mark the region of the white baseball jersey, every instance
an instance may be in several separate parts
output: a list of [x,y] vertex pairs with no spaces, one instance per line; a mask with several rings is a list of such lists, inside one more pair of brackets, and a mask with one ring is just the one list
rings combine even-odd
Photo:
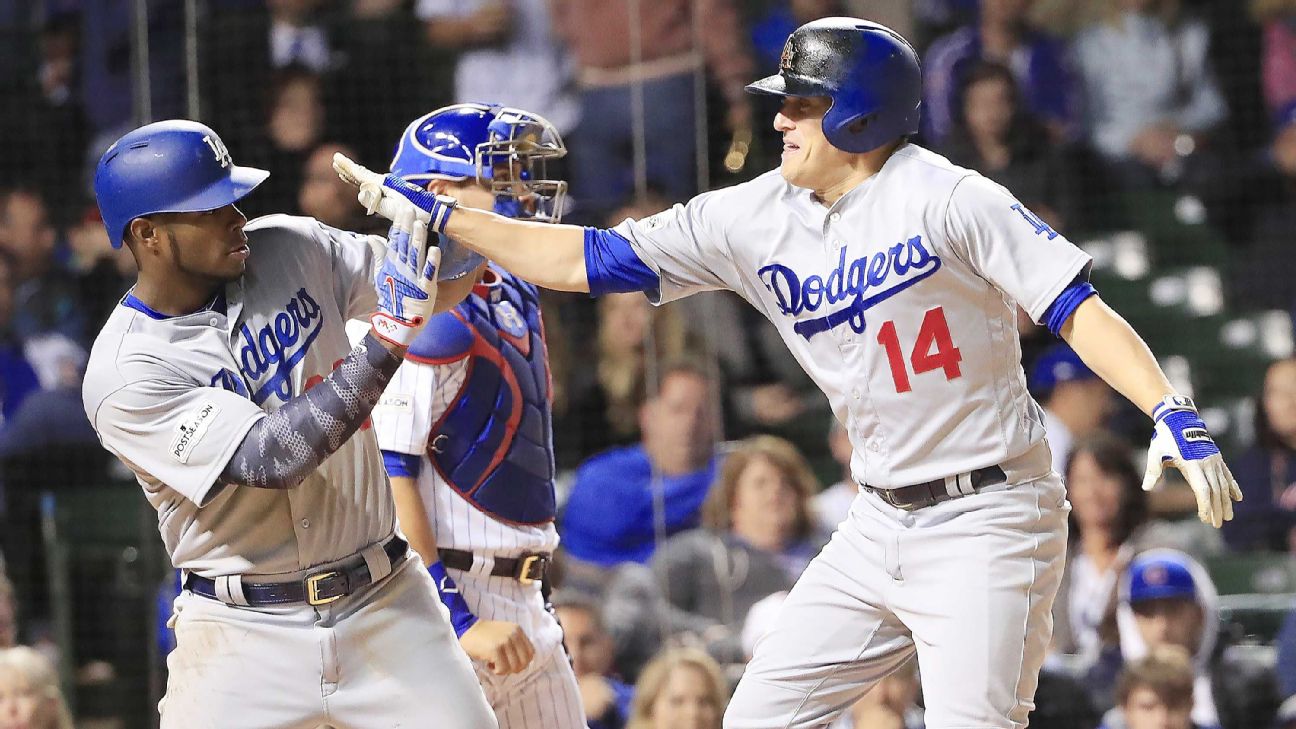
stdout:
[[893,154],[879,172],[827,208],[813,199],[811,191],[790,185],[775,170],[744,184],[704,194],[642,221],[626,221],[615,228],[661,279],[656,304],[703,290],[723,288],[738,292],[774,323],[794,356],[828,397],[836,415],[847,428],[854,448],[851,471],[859,482],[880,487],[900,487],[998,464],[1026,453],[1044,438],[1041,411],[1028,394],[1021,366],[1014,307],[1019,303],[1037,323],[1058,295],[1087,268],[1091,258],[1039,220],[1000,185],[916,145],[906,144]]
[[281,490],[226,486],[217,479],[250,428],[270,411],[322,380],[352,350],[344,329],[347,319],[371,313],[377,304],[371,277],[374,260],[369,238],[333,229],[312,219],[275,215],[251,221],[245,228],[251,251],[245,276],[225,286],[226,312],[208,310],[160,320],[122,304],[115,308],[93,346],[83,390],[87,414],[104,446],[131,468],[159,516],[159,529],[174,566],[206,576],[287,573],[347,557],[391,535],[395,527],[394,505],[373,432],[361,429],[296,488]]
[[447,484],[427,456],[433,425],[440,420],[458,393],[467,374],[470,359],[466,358],[446,364],[431,364],[407,360],[401,364],[371,416],[380,449],[420,456],[420,468],[417,482],[439,547],[493,555],[514,556],[526,552],[550,552],[558,545],[558,534],[552,523],[531,526],[508,524],[490,517],[472,505]]

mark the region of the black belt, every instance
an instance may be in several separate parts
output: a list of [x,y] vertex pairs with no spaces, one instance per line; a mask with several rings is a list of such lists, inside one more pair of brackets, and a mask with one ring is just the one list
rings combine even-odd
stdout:
[[[544,553],[535,553],[520,556],[516,558],[494,557],[491,576],[502,576],[512,578],[525,585],[540,581],[546,576],[551,556]],[[438,548],[438,553],[442,562],[446,567],[464,571],[471,571],[474,561],[474,556],[471,552],[453,549]]]
[[[356,564],[312,572],[299,581],[263,583],[242,582],[241,587],[244,598],[249,606],[264,606],[297,603],[320,605],[329,603],[351,594],[373,583],[367,563],[361,558]],[[218,601],[215,580],[190,573],[183,586],[198,595]],[[384,546],[383,550],[393,566],[407,554],[408,544],[398,536],[393,538]]]
[[942,478],[908,486],[889,489],[863,485],[864,489],[877,495],[889,504],[902,509],[913,510],[970,494],[983,487],[1006,482],[1006,476],[1002,468],[996,465],[973,471],[966,475],[970,487],[969,491],[950,494],[946,486],[946,479]]

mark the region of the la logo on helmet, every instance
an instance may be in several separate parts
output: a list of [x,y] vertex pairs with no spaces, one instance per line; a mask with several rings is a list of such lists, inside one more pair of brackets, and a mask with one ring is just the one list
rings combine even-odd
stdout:
[[204,135],[201,140],[210,147],[214,154],[217,160],[223,168],[228,167],[232,164],[232,158],[226,147],[219,138],[214,139],[209,135]]
[[789,37],[781,54],[779,64],[781,70],[787,71],[791,71],[795,53],[795,49],[791,37]]

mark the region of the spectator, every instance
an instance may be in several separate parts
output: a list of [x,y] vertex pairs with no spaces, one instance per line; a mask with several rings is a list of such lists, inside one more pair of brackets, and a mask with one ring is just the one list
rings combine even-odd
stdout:
[[1277,113],[1291,103],[1296,101],[1296,0],[1251,0],[1252,16],[1263,29],[1261,78],[1266,105],[1271,113]]
[[841,470],[840,480],[814,497],[813,503],[820,531],[829,534],[835,532],[838,526],[848,515],[851,507],[860,490],[851,473],[850,463],[853,453],[848,434],[843,425],[834,417],[831,424],[828,443],[831,456]]
[[1074,211],[1072,184],[1075,173],[1061,146],[1050,144],[1039,121],[1022,106],[1019,87],[1009,67],[995,62],[982,62],[967,68],[956,96],[953,127],[944,151],[952,162],[976,170],[1011,190],[1015,196],[1055,229],[1061,229]]
[[11,325],[19,337],[28,338],[41,333],[56,332],[79,342],[84,341],[86,334],[86,323],[73,282],[60,269],[57,259],[58,234],[50,221],[44,200],[36,191],[18,188],[6,193],[0,192],[0,249],[8,253],[13,264],[11,272],[14,297]]
[[1206,136],[1224,120],[1227,110],[1209,61],[1209,30],[1203,22],[1180,13],[1180,0],[1103,0],[1106,4],[1105,18],[1082,31],[1074,42],[1084,81],[1091,143],[1114,167],[1129,186],[1145,186],[1154,181],[1175,182],[1183,175],[1185,159],[1206,141]]
[[1296,230],[1296,99],[1275,115],[1273,140],[1260,159],[1256,178],[1235,203],[1243,206],[1244,215],[1239,216],[1240,241],[1245,247],[1244,254],[1234,257],[1236,264],[1231,269],[1233,298],[1236,303],[1249,308],[1277,308],[1296,313],[1296,296],[1291,285],[1291,270],[1288,266],[1274,265],[1275,261],[1289,261],[1293,248],[1292,230]]
[[672,627],[702,635],[712,655],[723,662],[743,662],[740,634],[746,616],[753,604],[774,593],[789,590],[824,542],[816,528],[810,503],[819,486],[807,462],[791,443],[773,436],[756,436],[744,441],[727,455],[719,479],[709,493],[703,509],[703,527],[672,536],[653,556],[651,565],[673,608]]
[[1084,438],[1097,431],[1114,406],[1113,390],[1082,362],[1078,355],[1066,344],[1059,343],[1042,354],[1032,369],[1029,388],[1043,405],[1044,425],[1052,452],[1053,468],[1057,473],[1064,473],[1073,440]]
[[135,261],[125,248],[112,249],[97,204],[89,203],[81,209],[81,213],[67,231],[70,274],[74,276],[87,322],[92,328],[100,327],[134,281],[136,270]]
[[455,74],[454,99],[461,102],[498,100],[508,106],[532,111],[547,119],[565,136],[575,127],[579,112],[577,102],[571,91],[571,63],[553,36],[548,0],[418,0],[415,13],[424,22],[428,40],[435,46],[460,51]]
[[645,563],[653,554],[658,536],[664,537],[698,525],[702,505],[716,471],[713,384],[705,369],[693,363],[681,361],[663,366],[658,393],[638,409],[643,438],[640,444],[611,450],[592,457],[578,468],[561,525],[562,543],[573,558],[607,567],[626,561]]
[[882,679],[833,724],[829,725],[829,729],[920,729],[924,726],[922,718],[923,713],[917,704],[919,684],[916,660],[910,659],[903,665]]
[[297,213],[298,196],[306,160],[311,152],[326,135],[326,118],[321,77],[308,69],[294,66],[276,71],[268,90],[265,123],[261,140],[253,155],[259,165],[276,171],[261,187],[257,195],[242,202],[249,218],[271,213]]
[[13,258],[5,251],[0,248],[0,432],[3,432],[5,421],[14,415],[25,398],[40,388],[37,374],[25,355],[21,341],[11,327],[12,316],[14,312],[14,287]]
[[256,140],[262,125],[259,120],[265,107],[258,90],[271,88],[276,71],[293,68],[308,73],[323,74],[333,69],[338,61],[326,16],[321,12],[326,0],[267,0],[236,11],[211,13],[207,30],[203,35],[201,79],[204,83],[202,98],[205,112],[213,127],[223,130],[225,138],[233,149],[245,149]]
[[1271,666],[1252,664],[1239,655],[1228,652],[1219,635],[1219,611],[1217,591],[1203,567],[1185,553],[1158,548],[1137,555],[1121,580],[1117,617],[1120,647],[1105,649],[1088,673],[1087,682],[1097,706],[1112,707],[1117,674],[1124,665],[1144,659],[1151,651],[1168,645],[1181,647],[1192,655],[1194,677],[1192,721],[1199,726],[1238,729],[1268,725],[1278,704]]
[[704,652],[691,648],[671,648],[658,655],[645,668],[636,685],[632,714],[626,729],[720,729],[723,712],[727,703],[728,689],[718,664]]
[[35,186],[48,199],[56,201],[75,200],[77,196],[67,194],[81,186],[80,177],[88,140],[78,78],[80,17],[77,13],[51,12],[41,26],[38,37],[36,67],[30,75],[13,68],[5,82],[0,82],[0,93],[5,95],[9,113],[0,114],[0,138],[5,140],[5,155],[0,160],[0,186],[24,180]]
[[73,722],[59,687],[58,675],[49,660],[32,648],[19,646],[0,650],[0,727],[7,729],[73,729]]
[[18,641],[17,602],[13,584],[3,570],[3,564],[0,560],[0,651],[14,647]]
[[303,179],[297,197],[298,206],[302,214],[339,229],[351,231],[374,232],[375,222],[381,223],[380,219],[363,215],[363,208],[357,205],[353,187],[342,180],[332,168],[333,155],[339,152],[352,159],[357,159],[356,153],[348,147],[335,143],[327,142],[316,147],[305,159]]
[[684,355],[687,348],[687,338],[679,307],[671,305],[655,309],[645,297],[637,293],[604,295],[597,300],[597,340],[592,345],[596,354],[593,366],[573,368],[567,413],[564,419],[563,450],[580,458],[614,447],[632,443],[640,438],[640,411],[646,395],[650,362],[675,360]]
[[1027,17],[1033,0],[981,0],[979,24],[962,28],[933,42],[924,59],[923,134],[933,145],[945,141],[953,129],[958,107],[958,93],[971,69],[980,61],[992,61],[1012,69],[1025,107],[1042,121],[1055,139],[1064,138],[1074,124],[1076,109],[1076,91],[1063,44],[1050,36],[1031,27]]
[[1192,663],[1187,652],[1180,647],[1166,645],[1150,651],[1147,656],[1122,670],[1117,686],[1117,707],[1104,718],[1102,729],[1192,729],[1203,726],[1193,721],[1191,716],[1194,704],[1194,676]]
[[[697,190],[696,133],[699,110],[695,105],[695,75],[704,62],[726,104],[725,120],[730,131],[750,130],[752,111],[743,91],[753,72],[733,0],[657,0],[632,4],[602,0],[553,0],[553,28],[574,55],[580,92],[580,140],[572,149],[573,188],[581,203],[596,212],[608,211],[634,189],[636,111],[636,88],[642,88],[642,158],[647,184],[664,191],[671,199],[687,199]],[[631,6],[640,9],[638,18],[628,16]]]
[[1071,510],[1068,548],[1063,577],[1054,605],[1053,650],[1058,653],[1079,655],[1085,663],[1094,660],[1103,646],[1114,646],[1117,641],[1115,618],[1118,579],[1140,546],[1141,528],[1148,518],[1147,496],[1141,487],[1141,476],[1129,447],[1113,435],[1100,431],[1079,441],[1069,458],[1064,473]]
[[1223,535],[1229,547],[1239,550],[1296,551],[1296,536],[1292,533],[1296,522],[1296,358],[1289,357],[1271,363],[1266,371],[1256,409],[1256,444],[1233,462],[1233,472],[1245,498],[1235,505],[1234,520],[1225,524]]
[[623,729],[630,715],[634,689],[613,675],[614,643],[606,630],[598,603],[574,593],[560,591],[553,596],[553,607],[563,629],[564,643],[580,688],[582,702],[590,729]]
[[776,73],[786,39],[797,28],[808,22],[826,17],[847,15],[843,0],[783,0],[769,3],[762,15],[754,19],[750,32],[753,54],[761,74]]

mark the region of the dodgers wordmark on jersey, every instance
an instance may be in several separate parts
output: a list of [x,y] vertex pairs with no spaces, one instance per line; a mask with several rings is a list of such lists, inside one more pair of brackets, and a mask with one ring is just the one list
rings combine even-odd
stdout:
[[296,489],[223,488],[217,478],[255,421],[325,378],[352,349],[343,326],[349,318],[369,315],[377,303],[373,285],[374,249],[370,237],[339,231],[307,218],[273,215],[246,224],[251,256],[246,275],[223,288],[223,304],[183,316],[159,318],[121,304],[114,310],[92,348],[84,389],[86,411],[104,446],[130,466],[159,515],[159,529],[175,566],[204,576],[285,573],[348,557],[393,534],[395,510],[374,435],[362,431],[347,441]]
[[640,221],[626,221],[615,228],[661,280],[654,300],[666,302],[703,289],[728,288],[740,294],[774,323],[793,354],[828,397],[835,414],[846,425],[854,448],[851,471],[859,482],[883,488],[905,486],[1001,463],[1026,453],[1044,438],[1040,409],[1029,396],[1020,364],[1015,308],[1019,303],[1037,323],[1062,290],[1086,271],[1091,258],[1039,220],[999,185],[916,145],[902,145],[879,172],[827,208],[813,199],[811,191],[791,186],[774,170],[746,183],[700,195],[688,203]]

